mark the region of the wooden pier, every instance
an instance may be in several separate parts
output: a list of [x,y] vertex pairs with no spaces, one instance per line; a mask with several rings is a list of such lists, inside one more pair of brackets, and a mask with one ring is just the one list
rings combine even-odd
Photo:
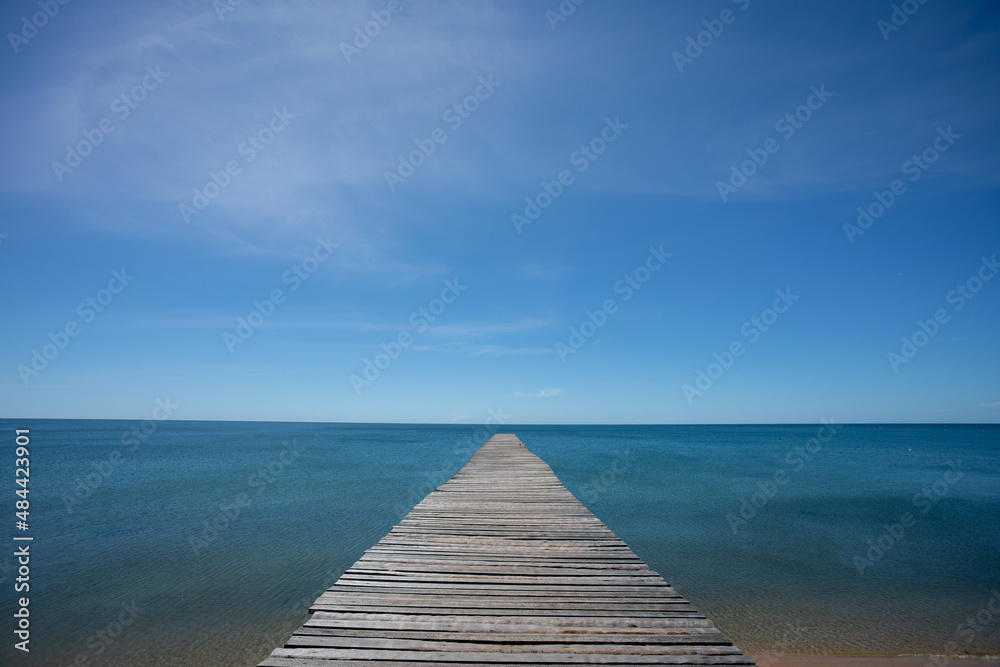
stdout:
[[716,627],[639,558],[561,484],[547,464],[533,454],[514,435],[494,435],[459,473],[424,499],[311,606],[312,617],[262,663],[260,667],[315,667],[387,665],[486,665],[647,664],[754,665]]

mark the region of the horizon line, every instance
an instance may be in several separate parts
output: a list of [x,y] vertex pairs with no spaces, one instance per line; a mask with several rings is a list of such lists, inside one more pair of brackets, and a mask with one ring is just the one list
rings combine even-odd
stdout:
[[[386,426],[431,426],[478,427],[494,425],[477,422],[373,422],[327,421],[224,419],[167,419],[156,421],[167,422],[249,423],[274,424],[324,424]],[[655,422],[629,423],[601,423],[563,422],[541,423],[506,423],[499,426],[507,427],[560,426],[788,426],[803,425],[808,426],[823,425],[823,422],[806,422],[682,422],[660,423]],[[876,425],[881,426],[989,426],[993,427],[1000,426],[1000,422],[829,422],[844,426]],[[74,417],[0,417],[0,421],[143,421],[147,418],[99,417],[78,418]]]

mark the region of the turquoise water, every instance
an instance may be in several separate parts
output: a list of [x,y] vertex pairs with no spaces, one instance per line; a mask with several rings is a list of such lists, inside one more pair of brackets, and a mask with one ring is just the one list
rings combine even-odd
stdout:
[[[0,420],[8,439],[9,535],[14,534],[14,429],[30,428],[31,654],[13,650],[15,558],[11,547],[0,558],[6,637],[0,663],[16,665],[254,665],[306,618],[305,607],[428,492],[454,474],[491,432],[472,426],[186,422],[162,422],[141,441],[130,432],[139,421]],[[505,426],[550,465],[567,487],[640,555],[764,666],[779,652],[858,654],[1000,654],[1000,612],[1000,557],[1000,428],[995,425],[848,426],[830,436],[816,426]]]

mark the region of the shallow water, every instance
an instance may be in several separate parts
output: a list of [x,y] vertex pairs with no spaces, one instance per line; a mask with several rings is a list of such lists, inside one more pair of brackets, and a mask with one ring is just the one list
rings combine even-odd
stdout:
[[[829,438],[815,426],[505,426],[548,463],[567,487],[651,565],[763,665],[782,652],[888,655],[915,654],[1000,653],[1000,616],[987,610],[1000,581],[1000,427],[986,426],[882,426],[844,426]],[[136,447],[127,434],[136,421],[1,420],[13,446],[13,428],[31,428],[31,644],[27,656],[4,643],[0,663],[22,665],[254,665],[306,619],[305,608],[424,495],[455,473],[490,433],[472,426],[186,422],[163,422]],[[13,586],[13,555],[0,557],[0,586]],[[14,612],[13,595],[4,595],[5,615]]]

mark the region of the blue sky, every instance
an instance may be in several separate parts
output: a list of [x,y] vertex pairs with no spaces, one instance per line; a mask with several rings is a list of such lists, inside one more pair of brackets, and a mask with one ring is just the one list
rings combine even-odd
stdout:
[[[996,421],[1000,411],[1000,280],[994,280],[1000,206],[1000,8],[987,1],[907,3],[908,14],[886,2],[563,2],[505,2],[146,2],[44,3],[19,0],[2,6],[0,162],[0,291],[6,324],[0,331],[0,417],[147,418],[164,397],[179,405],[173,418],[482,423],[493,414],[510,423],[695,423]],[[858,227],[858,207],[880,214]]]

